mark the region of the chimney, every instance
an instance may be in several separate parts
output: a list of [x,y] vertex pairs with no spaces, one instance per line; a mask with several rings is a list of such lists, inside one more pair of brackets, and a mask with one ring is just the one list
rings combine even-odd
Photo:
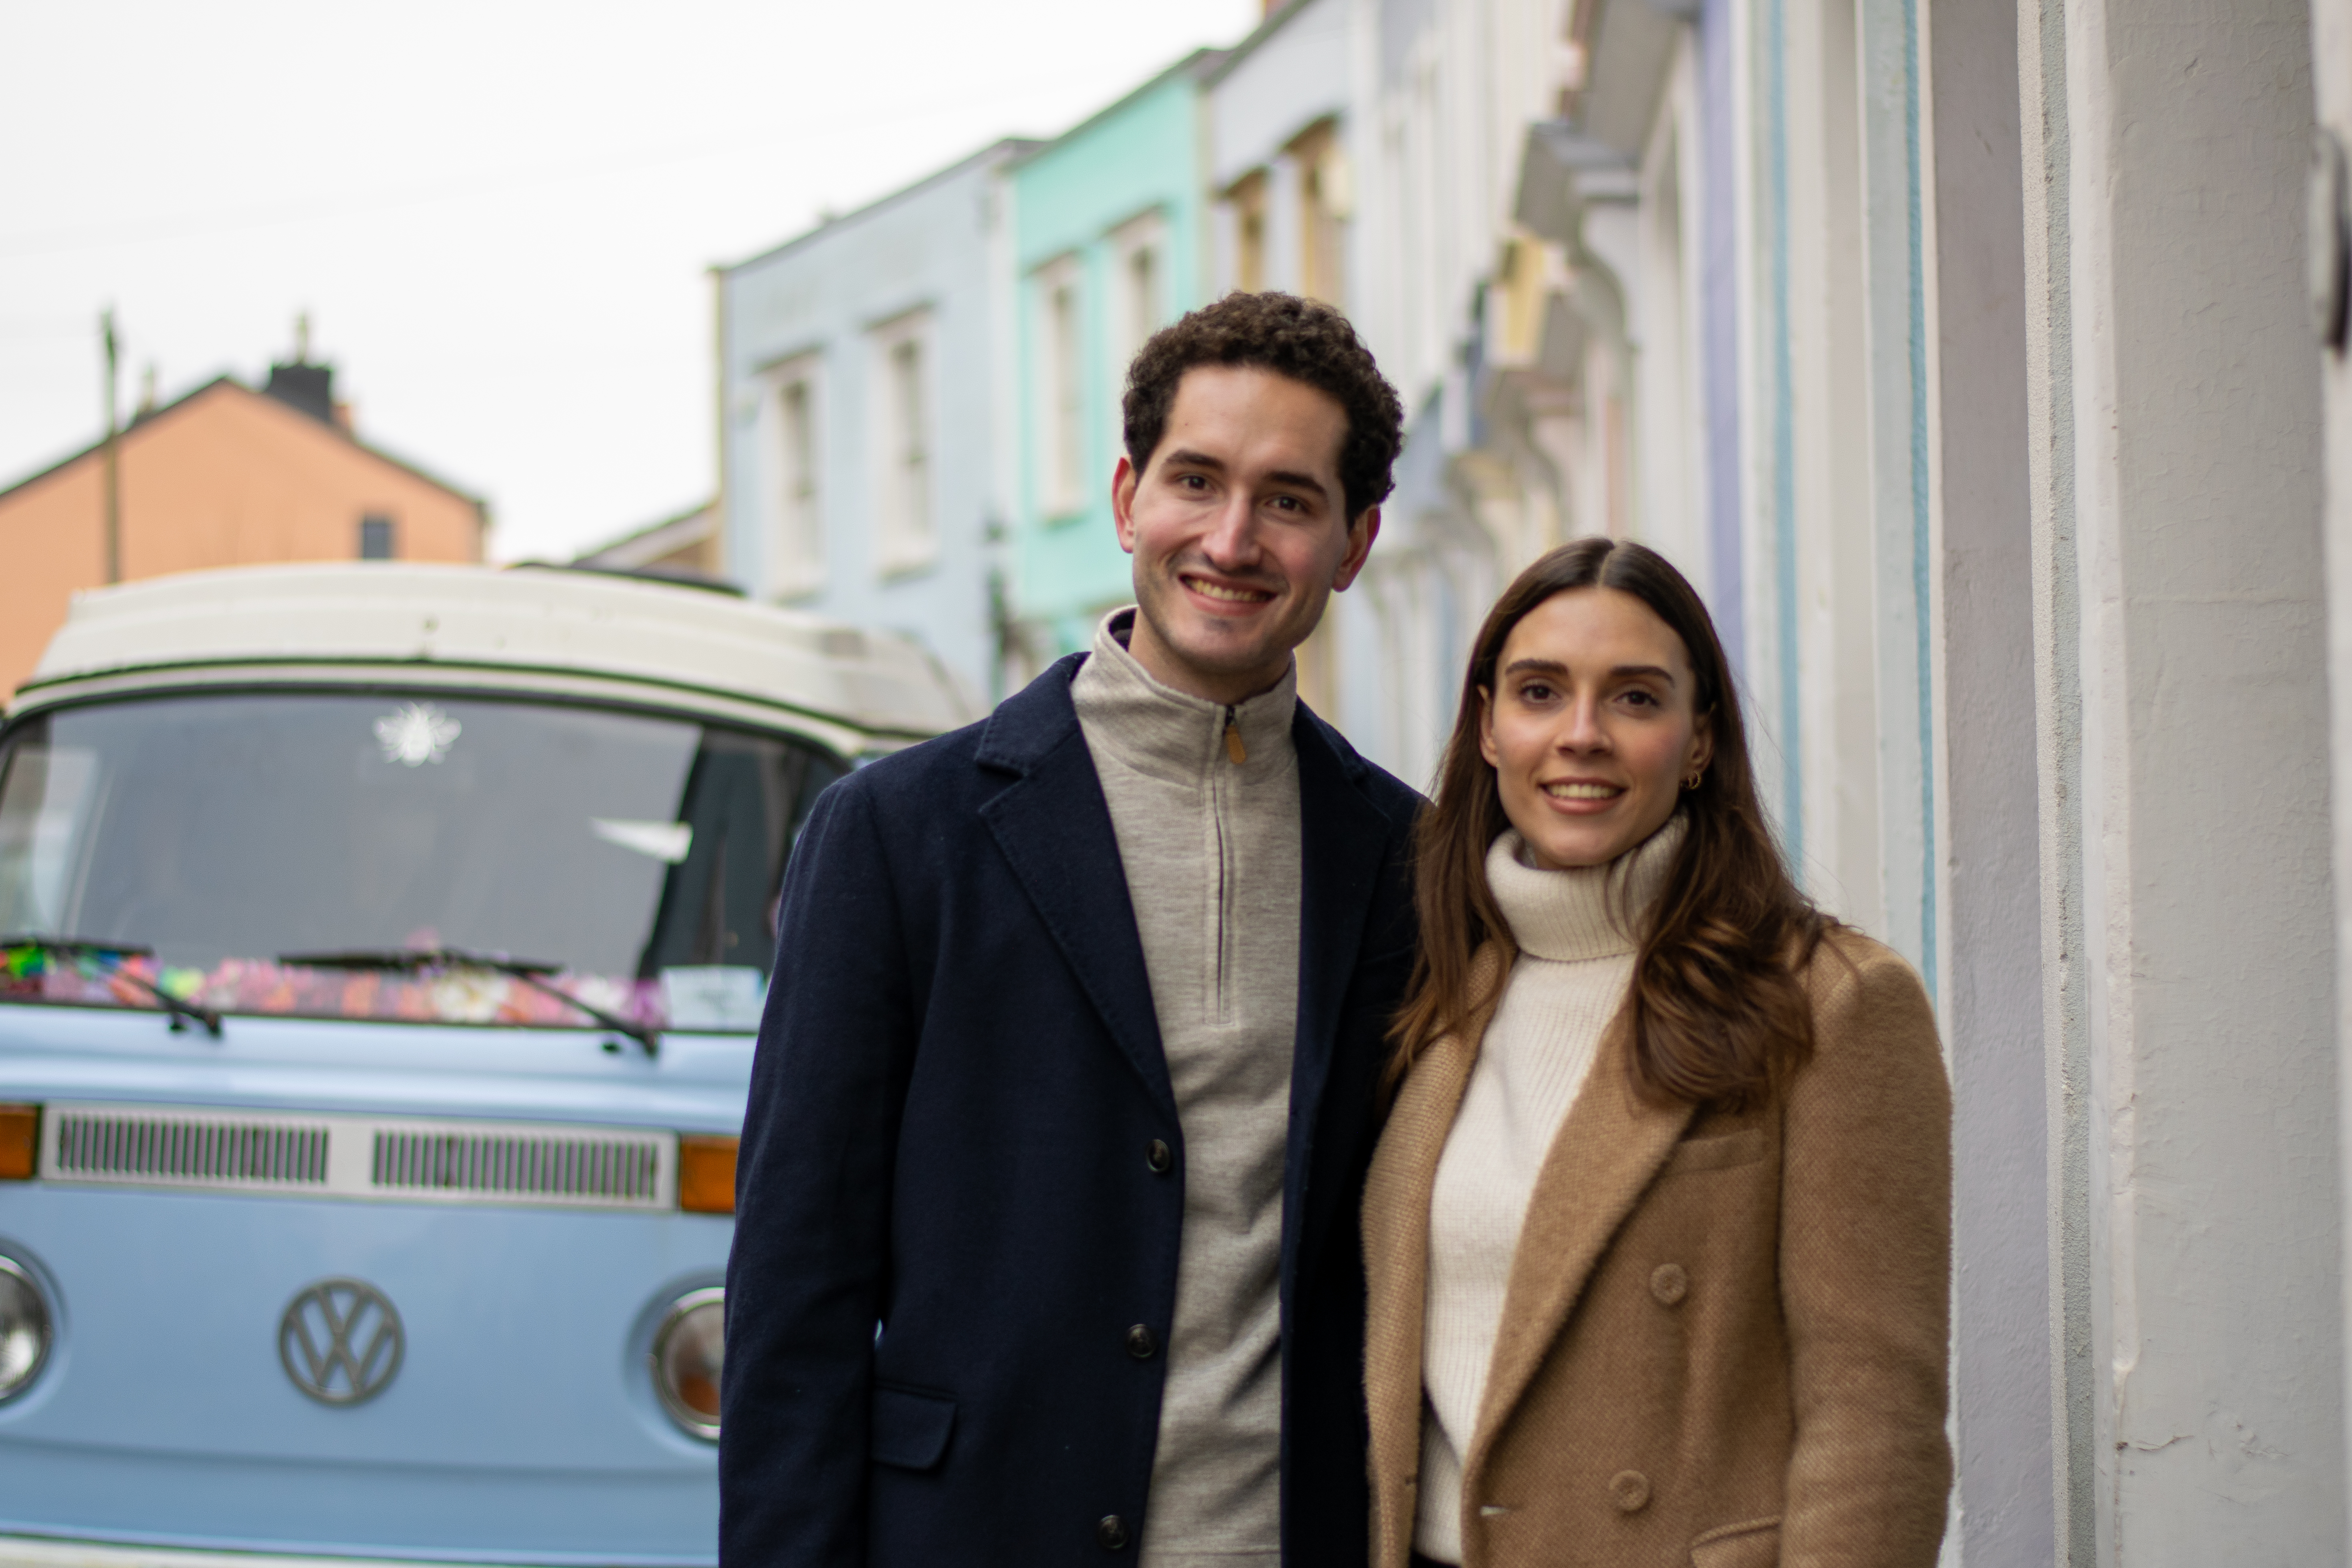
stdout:
[[264,393],[320,421],[337,424],[331,366],[297,362],[292,363],[272,363]]
[[306,310],[297,316],[295,352],[291,363],[272,363],[264,393],[324,423],[348,426],[337,417],[337,405],[333,394],[331,366],[310,363],[310,319]]

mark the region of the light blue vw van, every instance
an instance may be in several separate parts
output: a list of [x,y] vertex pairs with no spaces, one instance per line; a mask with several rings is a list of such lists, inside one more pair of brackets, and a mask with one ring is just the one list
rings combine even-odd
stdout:
[[861,759],[967,721],[973,700],[915,646],[698,589],[562,571],[352,564],[200,573],[84,595],[0,727],[0,1566],[161,1568],[236,1553],[475,1563],[690,1564],[715,1561],[717,1392],[734,1158],[784,858],[817,792]]

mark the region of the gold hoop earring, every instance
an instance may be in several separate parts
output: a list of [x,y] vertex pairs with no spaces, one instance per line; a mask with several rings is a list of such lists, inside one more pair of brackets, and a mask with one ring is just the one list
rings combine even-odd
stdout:
[[1695,771],[1682,780],[1684,791],[1695,791],[1699,787],[1704,776],[1704,769]]

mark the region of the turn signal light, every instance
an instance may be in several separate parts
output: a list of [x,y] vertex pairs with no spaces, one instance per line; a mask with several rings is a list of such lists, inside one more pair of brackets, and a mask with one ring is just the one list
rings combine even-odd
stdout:
[[678,1205],[686,1212],[730,1215],[734,1212],[739,1138],[732,1136],[683,1134],[678,1141]]
[[0,1179],[28,1180],[35,1175],[37,1143],[38,1107],[34,1105],[8,1104],[0,1106]]

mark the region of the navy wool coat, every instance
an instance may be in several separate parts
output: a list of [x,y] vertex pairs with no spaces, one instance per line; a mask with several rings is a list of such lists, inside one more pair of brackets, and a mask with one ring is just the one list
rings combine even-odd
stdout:
[[[725,1568],[1030,1568],[1116,1563],[1141,1542],[1166,1358],[1129,1353],[1131,1326],[1170,1342],[1182,1217],[1183,1142],[1109,812],[1072,704],[1073,655],[975,725],[859,770],[823,795],[794,850],[781,905],[779,961],[757,1051],[741,1148],[724,1364],[720,1551]],[[1377,1129],[1376,1077],[1414,951],[1406,856],[1418,795],[1366,761],[1302,704],[1295,722],[1303,828],[1302,941],[1279,1280],[1283,1326],[1283,1540],[1286,1564],[1362,1568],[1369,1519],[1361,1354],[1365,1295],[1357,1212]]]

